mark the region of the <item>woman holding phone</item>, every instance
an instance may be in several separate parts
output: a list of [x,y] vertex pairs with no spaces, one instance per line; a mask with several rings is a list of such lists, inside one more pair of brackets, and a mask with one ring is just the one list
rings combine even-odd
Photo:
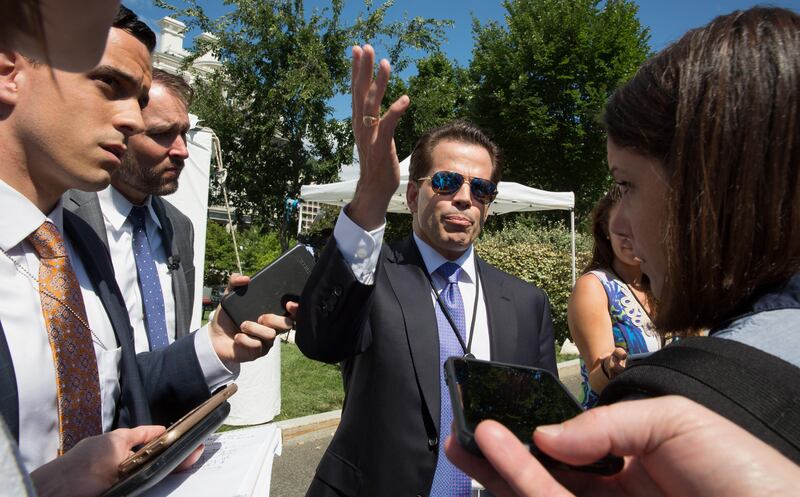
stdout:
[[[703,28],[693,30],[646,62],[629,82],[617,90],[607,104],[605,115],[609,169],[622,194],[618,214],[612,219],[610,230],[631,233],[633,249],[659,303],[655,323],[659,332],[684,336],[708,329],[709,340],[736,340],[800,368],[800,117],[800,15],[788,9],[757,7],[719,17]],[[701,484],[725,481],[713,472],[694,473],[693,493],[674,486],[682,464],[691,455],[684,444],[654,444],[652,439],[637,452],[628,438],[609,450],[633,458],[614,478],[576,480],[575,474],[564,475],[564,485],[620,495],[702,495]],[[490,467],[464,459],[460,451],[448,451],[468,473],[481,475],[495,495],[570,495],[555,480],[538,478],[535,487],[527,483],[533,471],[514,471],[510,446],[478,441]],[[755,494],[738,489],[741,495],[790,495],[786,488],[796,489],[796,470],[783,492],[771,492],[767,487],[773,478],[756,479]],[[550,455],[577,463],[581,458],[579,446],[560,453],[546,443],[538,445]],[[727,454],[736,454],[737,447],[719,435],[707,441]],[[658,428],[657,411],[640,430],[646,436]],[[580,417],[607,416],[616,405],[592,410]],[[658,458],[657,451],[669,448],[676,450],[671,457]],[[740,470],[728,472],[733,479],[743,474],[747,466],[740,466]],[[550,430],[551,435],[568,429],[564,423]],[[547,435],[536,430],[535,440],[542,443]],[[532,468],[541,467],[531,457],[525,462]],[[792,423],[796,413],[787,412],[785,422]],[[736,372],[728,372],[728,381],[736,381]],[[599,433],[594,441],[609,440]],[[772,451],[784,463],[789,459]]]
[[612,378],[624,370],[628,353],[635,354],[661,349],[661,341],[656,332],[651,319],[652,302],[647,279],[642,273],[639,262],[634,255],[629,233],[609,230],[609,222],[619,209],[619,190],[614,188],[597,203],[592,216],[593,251],[591,260],[575,285],[568,306],[568,323],[571,336],[581,354],[582,395],[581,402],[584,408],[595,406],[599,394]]

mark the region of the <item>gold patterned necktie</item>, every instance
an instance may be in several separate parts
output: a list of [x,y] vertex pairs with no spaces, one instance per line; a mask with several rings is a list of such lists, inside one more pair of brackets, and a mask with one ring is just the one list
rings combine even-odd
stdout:
[[102,425],[99,377],[91,330],[89,329],[81,289],[68,257],[63,239],[53,223],[46,221],[27,238],[39,255],[40,263],[38,280],[41,305],[56,370],[57,401],[60,441],[59,456],[69,450],[83,438],[102,433]]

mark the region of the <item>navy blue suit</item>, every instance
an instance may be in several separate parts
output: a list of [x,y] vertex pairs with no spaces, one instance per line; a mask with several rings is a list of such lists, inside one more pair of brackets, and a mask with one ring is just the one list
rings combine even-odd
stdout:
[[[410,238],[392,247],[383,245],[373,285],[363,285],[357,280],[332,239],[322,253],[303,292],[297,322],[296,344],[307,357],[326,362],[342,362],[345,398],[340,426],[318,467],[307,496],[349,496],[428,495],[436,466],[438,444],[446,438],[450,427],[440,428],[440,382],[438,329],[424,262]],[[541,289],[497,269],[478,258],[493,360],[539,367],[556,372],[554,339],[548,298]]]
[[[193,335],[180,338],[168,347],[151,352],[136,355],[134,346],[133,335],[126,308],[116,281],[110,259],[103,243],[92,228],[74,213],[63,210],[65,234],[82,260],[94,288],[101,300],[111,322],[118,342],[122,349],[120,364],[120,396],[117,400],[117,409],[113,427],[130,427],[146,424],[170,424],[210,396],[195,350]],[[15,439],[19,441],[19,405],[15,374],[7,342],[0,322],[0,412]]]

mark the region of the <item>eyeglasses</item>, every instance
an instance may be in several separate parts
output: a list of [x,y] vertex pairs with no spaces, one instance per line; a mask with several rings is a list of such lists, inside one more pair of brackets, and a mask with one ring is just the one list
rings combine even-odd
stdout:
[[[467,178],[458,172],[448,171],[438,171],[431,176],[419,178],[415,181],[421,182],[430,179],[432,188],[435,193],[445,195],[450,195],[455,193],[460,189]],[[494,200],[497,194],[497,186],[494,182],[480,178],[469,178],[470,191],[473,197],[482,204],[489,204]]]

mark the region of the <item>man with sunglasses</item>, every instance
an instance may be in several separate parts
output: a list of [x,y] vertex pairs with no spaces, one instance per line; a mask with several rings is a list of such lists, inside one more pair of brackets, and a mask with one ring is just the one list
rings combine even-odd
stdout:
[[471,480],[445,458],[442,447],[451,427],[452,413],[441,366],[449,355],[471,355],[479,358],[540,367],[556,372],[553,333],[548,299],[541,290],[487,264],[476,255],[472,246],[486,219],[500,179],[499,149],[480,129],[462,120],[428,132],[420,138],[412,154],[406,200],[414,220],[411,237],[388,247],[383,241],[386,209],[399,184],[399,163],[392,138],[397,122],[410,103],[407,95],[400,98],[380,117],[380,105],[391,72],[387,61],[381,60],[377,76],[373,78],[374,50],[369,46],[353,48],[353,129],[359,153],[361,175],[353,201],[341,211],[332,239],[325,248],[305,288],[298,313],[296,343],[307,357],[327,362],[341,362],[346,395],[340,426],[320,463],[307,495],[312,497],[369,495],[470,496]]

